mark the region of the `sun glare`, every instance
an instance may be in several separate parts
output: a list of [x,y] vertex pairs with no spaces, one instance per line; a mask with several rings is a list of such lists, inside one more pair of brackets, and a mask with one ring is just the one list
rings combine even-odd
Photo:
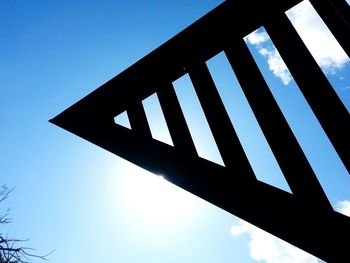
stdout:
[[122,189],[123,201],[129,211],[137,217],[152,224],[170,224],[184,219],[189,217],[192,209],[195,205],[196,199],[193,195],[167,181],[161,176],[155,175],[143,169],[131,164],[126,164],[123,170]]

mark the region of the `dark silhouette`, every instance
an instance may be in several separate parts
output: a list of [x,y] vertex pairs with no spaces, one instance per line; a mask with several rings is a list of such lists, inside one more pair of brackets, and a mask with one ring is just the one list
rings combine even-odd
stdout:
[[[0,263],[27,263],[32,258],[36,258],[46,260],[49,254],[41,256],[32,253],[33,249],[19,245],[23,242],[28,240],[23,240],[10,238],[6,235],[0,232]],[[15,188],[9,189],[4,185],[0,191],[0,205],[7,199],[9,195],[13,190]],[[8,209],[5,214],[0,214],[0,225],[5,225],[10,223],[11,219],[8,214]]]
[[[263,78],[243,39],[246,35],[263,25],[276,46],[303,94],[347,169],[350,171],[350,121],[349,114],[284,13],[302,0],[286,0],[282,1],[268,0],[236,0],[225,2],[142,59],[54,118],[51,122],[154,173],[163,175],[166,179],[227,211],[328,262],[341,262],[348,257],[348,247],[350,235],[350,219],[333,210],[307,159]],[[257,180],[230,121],[205,62],[223,50],[225,53],[239,81],[245,95],[286,179],[293,194],[288,193]],[[189,74],[223,160],[225,167],[203,159],[198,156],[178,101],[171,83],[187,73]],[[349,7],[344,0],[309,0],[326,23],[346,52],[350,57]],[[153,93],[157,94],[175,147],[152,139],[142,101]],[[131,131],[114,123],[113,118],[126,110],[132,127]]]

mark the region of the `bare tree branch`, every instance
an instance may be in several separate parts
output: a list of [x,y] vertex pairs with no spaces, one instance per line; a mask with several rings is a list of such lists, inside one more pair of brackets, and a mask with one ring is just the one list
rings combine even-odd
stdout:
[[[28,263],[32,262],[32,259],[35,258],[43,260],[47,260],[47,258],[53,251],[45,255],[39,255],[29,252],[35,250],[27,247],[19,246],[20,243],[28,241],[29,240],[25,240],[8,238],[8,236],[0,233],[0,263]],[[2,186],[2,190],[0,192],[0,203],[7,199],[9,195],[14,189],[13,187],[9,190],[6,186]],[[12,220],[6,212],[4,215],[0,215],[0,225],[9,224]]]
[[9,190],[8,189],[6,186],[2,186],[2,189],[0,193],[0,203],[4,201],[4,200],[8,198],[9,194],[15,189],[14,187]]

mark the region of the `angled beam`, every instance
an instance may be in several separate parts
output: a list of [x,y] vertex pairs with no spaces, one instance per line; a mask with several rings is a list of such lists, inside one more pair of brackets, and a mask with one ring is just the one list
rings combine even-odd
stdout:
[[151,138],[152,136],[150,128],[147,119],[142,102],[136,102],[129,106],[127,110],[127,113],[131,127],[133,131],[141,136]]
[[[171,182],[225,210],[251,223],[328,262],[341,262],[348,254],[347,248],[350,235],[350,222],[346,216],[333,212],[327,213],[301,206],[299,201],[290,194],[266,184],[256,181],[245,182],[231,175],[230,170],[201,158],[192,158],[185,154],[174,151],[173,147],[155,140],[147,140],[124,127],[112,124],[80,123],[76,120],[76,125],[67,128],[71,132],[151,172],[162,175]],[[62,119],[54,119],[54,123],[59,126],[67,127]]]
[[245,36],[260,26],[262,21],[276,10],[287,10],[302,0],[290,0],[278,1],[274,0],[254,1],[254,8],[252,8],[252,2],[244,0],[236,0],[234,1],[226,1],[206,15],[147,55],[125,70],[76,103],[70,107],[62,114],[66,115],[75,114],[76,111],[83,112],[93,112],[97,110],[113,118],[124,111],[127,105],[136,101],[145,99],[156,91],[156,87],[158,87],[165,83],[174,81],[186,73],[186,67],[191,64],[192,58],[201,58],[204,62],[222,51],[225,41],[229,40],[231,36],[226,33],[233,29],[241,35]]

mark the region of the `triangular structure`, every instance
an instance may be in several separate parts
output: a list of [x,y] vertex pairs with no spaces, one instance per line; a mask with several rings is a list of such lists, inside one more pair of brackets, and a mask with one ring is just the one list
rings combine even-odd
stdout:
[[[348,113],[285,15],[285,11],[297,4],[300,0],[273,1],[236,0],[225,2],[129,68],[54,118],[51,122],[83,138],[156,174],[160,174],[173,183],[308,252],[329,262],[341,262],[346,258],[350,235],[350,219],[333,210],[304,154],[281,112],[244,42],[243,37],[263,25],[272,39],[345,166],[349,169],[350,129]],[[257,180],[225,110],[205,62],[221,51],[225,52],[264,134],[293,193],[288,193]],[[188,73],[190,77],[223,160],[225,167],[213,163],[198,156],[171,82]],[[311,0],[312,4],[326,22],[344,49],[349,55],[349,6],[342,0]],[[175,147],[153,139],[142,104],[143,100],[156,92]],[[126,110],[132,130],[115,124],[114,117]],[[317,97],[312,89],[317,86]]]

